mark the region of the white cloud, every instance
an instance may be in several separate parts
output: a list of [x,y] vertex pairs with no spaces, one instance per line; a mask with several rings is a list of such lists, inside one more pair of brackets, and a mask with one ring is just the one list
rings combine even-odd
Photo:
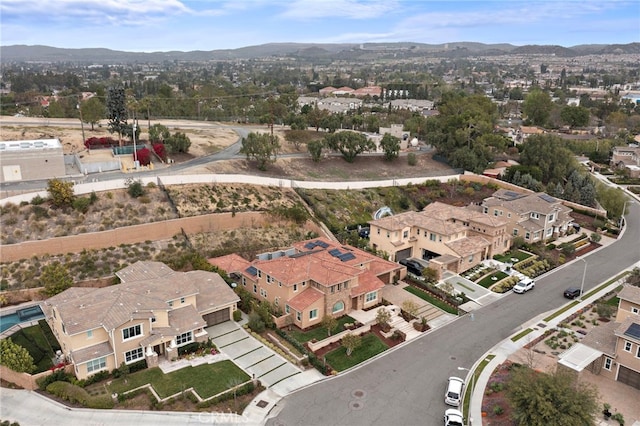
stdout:
[[281,4],[287,9],[278,16],[290,19],[308,20],[332,17],[338,18],[357,19],[366,19],[377,18],[394,11],[400,6],[398,0],[296,0]]

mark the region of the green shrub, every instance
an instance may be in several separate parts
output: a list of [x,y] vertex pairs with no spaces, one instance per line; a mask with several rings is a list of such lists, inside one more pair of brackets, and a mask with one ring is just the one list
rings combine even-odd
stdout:
[[72,204],[72,205],[74,209],[82,213],[86,213],[89,209],[90,204],[91,206],[91,201],[89,197],[79,197],[75,199],[74,200]]
[[415,153],[409,153],[407,156],[407,161],[409,166],[415,166],[417,163],[417,158]]
[[90,396],[86,390],[80,387],[67,382],[58,381],[50,384],[46,387],[46,391],[65,400],[75,404],[76,403],[86,405],[87,401],[89,400]]
[[67,382],[71,382],[73,376],[66,374],[63,368],[55,371],[50,375],[37,379],[36,381],[38,385],[41,390],[45,390],[51,383],[62,381]]
[[233,320],[237,322],[241,321],[242,317],[242,314],[240,310],[238,309],[234,311],[233,312]]
[[180,356],[196,352],[200,347],[200,344],[197,342],[193,342],[186,345],[182,346],[178,348],[178,353]]
[[261,333],[266,329],[265,324],[261,317],[257,312],[253,311],[249,314],[249,316],[248,325],[250,329],[257,333]]

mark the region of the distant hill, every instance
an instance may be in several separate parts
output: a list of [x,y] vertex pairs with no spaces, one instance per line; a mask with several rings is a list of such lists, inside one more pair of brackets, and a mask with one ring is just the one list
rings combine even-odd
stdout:
[[341,59],[357,61],[366,61],[372,58],[391,54],[395,57],[462,57],[482,55],[489,56],[511,54],[554,54],[558,56],[567,57],[597,54],[621,54],[640,53],[640,43],[633,43],[617,45],[581,45],[572,47],[527,45],[523,46],[514,46],[510,44],[487,44],[471,42],[457,42],[441,44],[430,44],[404,42],[398,43],[329,44],[315,43],[272,43],[235,49],[228,49],[205,51],[129,52],[100,48],[67,49],[40,45],[22,45],[0,46],[0,56],[3,62],[68,62],[102,64],[125,63],[148,63],[170,61],[183,61],[194,62],[245,59],[254,59],[270,57],[290,57],[310,60],[317,59]]

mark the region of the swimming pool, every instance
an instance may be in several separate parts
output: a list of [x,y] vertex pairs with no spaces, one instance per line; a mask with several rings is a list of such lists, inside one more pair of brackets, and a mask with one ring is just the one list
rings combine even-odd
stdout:
[[26,308],[20,309],[13,313],[1,316],[0,317],[0,334],[15,325],[21,323],[44,318],[44,315],[39,305]]

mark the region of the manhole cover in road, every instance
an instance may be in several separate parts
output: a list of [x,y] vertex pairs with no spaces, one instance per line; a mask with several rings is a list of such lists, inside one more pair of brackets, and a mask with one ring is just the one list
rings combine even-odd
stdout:
[[454,356],[450,356],[451,361],[452,360],[456,360],[456,357]]
[[543,323],[538,323],[537,326],[543,328],[545,328],[547,325]]
[[265,408],[268,404],[268,402],[263,400],[260,400],[256,405],[261,408]]
[[355,398],[360,399],[364,398],[366,396],[366,392],[363,390],[358,389],[353,391],[352,391],[351,395]]
[[357,411],[362,409],[364,404],[362,402],[358,401],[351,401],[349,404],[349,406],[352,410]]

